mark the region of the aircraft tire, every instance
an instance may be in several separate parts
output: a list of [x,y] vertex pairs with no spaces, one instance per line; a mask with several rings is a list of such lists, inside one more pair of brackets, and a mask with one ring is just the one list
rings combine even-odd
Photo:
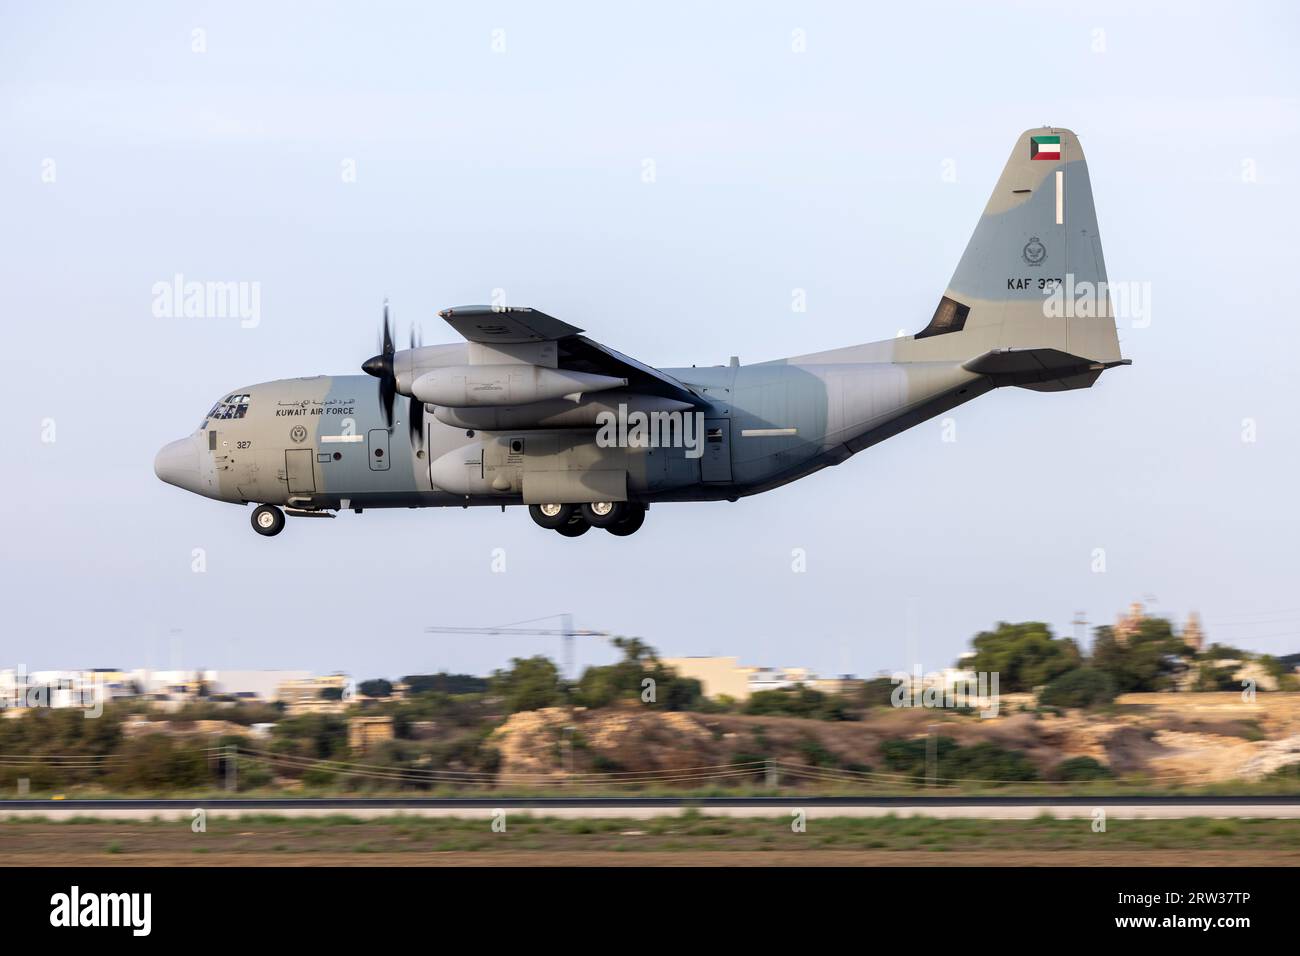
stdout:
[[617,536],[627,536],[633,534],[640,529],[645,519],[646,509],[644,505],[629,503],[623,519],[616,524],[605,529],[610,533]]
[[538,526],[548,529],[556,529],[569,523],[577,509],[574,505],[558,504],[533,504],[529,506],[529,515]]
[[265,536],[275,536],[283,530],[285,523],[285,516],[279,508],[272,505],[263,504],[255,508],[251,516],[251,523],[254,530],[259,534]]
[[580,513],[575,513],[571,519],[567,524],[554,528],[558,533],[566,537],[577,537],[583,535],[590,529],[591,525],[584,519]]
[[592,527],[610,528],[618,524],[628,514],[628,502],[596,502],[583,504],[580,509],[583,517]]

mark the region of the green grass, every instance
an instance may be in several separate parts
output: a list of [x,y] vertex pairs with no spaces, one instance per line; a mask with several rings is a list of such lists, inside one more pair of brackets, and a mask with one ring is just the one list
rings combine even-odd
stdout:
[[[138,799],[158,797],[192,800],[197,807],[213,800],[236,799],[343,799],[349,797],[424,798],[483,797],[520,798],[582,796],[615,796],[742,797],[815,795],[830,796],[1021,795],[1085,796],[1242,795],[1300,794],[1300,774],[1282,775],[1258,781],[1231,781],[1202,785],[1170,784],[1138,773],[1115,779],[1064,783],[1049,781],[997,784],[962,783],[958,786],[925,787],[876,781],[857,783],[785,783],[773,789],[760,782],[686,789],[652,785],[577,785],[540,788],[531,787],[469,788],[442,786],[425,789],[369,789],[359,791],[327,787],[305,787],[291,792],[266,788],[232,793],[217,789],[170,791],[113,792],[94,787],[67,788],[52,792],[33,792],[26,800],[52,800],[52,806],[82,798],[109,799]],[[0,799],[0,817],[5,801]]]
[[[492,832],[488,818],[409,817],[362,820],[342,814],[306,821],[302,818],[212,818],[198,848],[188,828],[175,821],[130,821],[129,839],[135,853],[174,846],[184,852],[205,853],[350,851],[357,854],[427,852],[599,850],[633,853],[640,851],[757,850],[920,850],[941,854],[973,850],[1014,852],[1033,850],[1217,850],[1300,851],[1300,820],[1211,818],[1108,820],[1106,833],[1093,832],[1091,818],[1060,819],[1045,815],[1026,820],[942,819],[899,816],[808,818],[804,833],[792,832],[788,814],[762,818],[713,817],[691,811],[648,819],[576,819],[508,815],[506,833]],[[26,823],[0,823],[0,843],[21,839]],[[101,853],[127,853],[121,840],[98,844]],[[87,840],[103,839],[88,833]]]

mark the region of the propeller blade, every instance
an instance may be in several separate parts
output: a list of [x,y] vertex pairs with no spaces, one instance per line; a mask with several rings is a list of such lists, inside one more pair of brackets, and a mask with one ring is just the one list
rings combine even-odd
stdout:
[[362,370],[379,379],[379,396],[387,427],[391,430],[393,423],[393,405],[396,393],[396,383],[393,360],[395,353],[390,326],[388,304],[386,300],[384,304],[381,344],[381,353],[363,362]]
[[383,325],[382,354],[389,359],[391,364],[391,359],[395,352],[391,331],[389,316],[389,309],[387,301],[385,301],[383,315]]

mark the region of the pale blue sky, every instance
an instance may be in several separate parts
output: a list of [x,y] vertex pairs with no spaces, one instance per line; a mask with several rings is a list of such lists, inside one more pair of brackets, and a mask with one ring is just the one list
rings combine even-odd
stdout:
[[[301,4],[28,4],[0,3],[0,274],[9,437],[3,444],[4,632],[0,665],[294,667],[394,675],[442,668],[485,672],[515,654],[558,651],[556,642],[429,638],[424,624],[496,624],[571,609],[581,625],[641,636],[668,654],[717,653],[832,672],[944,666],[994,620],[1044,619],[1064,631],[1077,608],[1099,623],[1146,594],[1166,613],[1202,612],[1210,637],[1279,653],[1299,650],[1296,362],[1300,333],[1291,301],[1297,262],[1300,16],[1292,4],[902,4],[869,11],[845,4]],[[1095,389],[1054,396],[1005,389],[958,410],[955,444],[931,422],[798,484],[735,504],[659,505],[634,539],[594,533],[573,542],[536,529],[522,511],[400,511],[292,524],[274,541],[253,535],[244,510],[187,495],[153,478],[155,449],[192,429],[215,397],[244,384],[293,375],[355,371],[372,351],[381,300],[388,295],[400,325],[420,319],[426,343],[453,340],[433,311],[488,300],[494,289],[586,329],[596,339],[656,366],[756,361],[889,337],[927,322],[1018,133],[1043,122],[1074,128],[1087,152],[1111,278],[1152,284],[1152,324],[1120,331],[1132,368],[1108,373]],[[194,279],[260,281],[262,324],[152,317],[150,287],[178,272]],[[808,573],[791,573],[791,549],[807,550]],[[808,312],[791,312],[791,289],[807,289]],[[207,574],[190,572],[194,547],[207,549]],[[507,573],[491,573],[491,549],[506,549]],[[206,30],[207,53],[191,52],[193,29]],[[356,159],[358,182],[342,183],[343,160]],[[1106,548],[1107,573],[1091,573],[1096,547]],[[40,442],[45,418],[56,420],[57,442]],[[1257,422],[1258,441],[1241,442],[1244,418]],[[791,52],[794,29],[806,30],[807,52]],[[657,182],[641,182],[644,159],[656,162]]]

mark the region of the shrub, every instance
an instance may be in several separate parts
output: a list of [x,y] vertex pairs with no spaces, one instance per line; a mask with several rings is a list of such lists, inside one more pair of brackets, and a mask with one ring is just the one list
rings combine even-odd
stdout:
[[894,739],[883,742],[880,749],[886,769],[891,772],[910,775],[917,783],[928,778],[928,759],[932,752],[936,762],[936,777],[941,780],[969,780],[999,782],[1029,781],[1039,779],[1036,769],[1022,752],[1004,748],[987,741],[962,747],[952,737],[940,736],[934,739],[932,751],[927,738]]
[[1079,756],[1062,761],[1053,770],[1051,775],[1054,780],[1070,782],[1074,782],[1107,779],[1111,779],[1115,776],[1108,767],[1093,758],[1085,756]]
[[1047,685],[1039,695],[1039,703],[1048,706],[1087,708],[1109,703],[1114,700],[1117,692],[1115,681],[1109,674],[1089,667],[1081,667],[1063,673]]
[[753,694],[746,703],[743,713],[761,716],[788,716],[833,721],[853,720],[856,716],[847,709],[845,699],[838,695],[829,695],[804,686],[789,688],[758,691]]

